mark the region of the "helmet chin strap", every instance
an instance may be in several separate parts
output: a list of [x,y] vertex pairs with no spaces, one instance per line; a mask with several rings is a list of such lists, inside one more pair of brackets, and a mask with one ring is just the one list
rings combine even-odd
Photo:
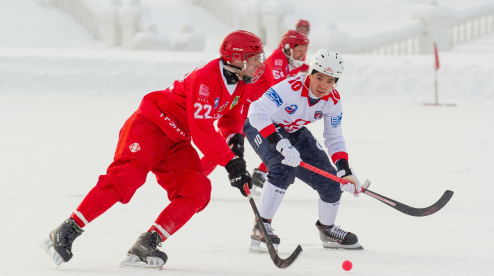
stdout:
[[293,49],[290,49],[291,56],[287,56],[284,50],[283,52],[285,55],[289,60],[290,64],[293,68],[297,68],[303,65],[304,63],[305,62],[301,60],[297,60],[293,58],[294,54],[293,53]]
[[243,69],[239,67],[233,65],[229,62],[227,62],[227,66],[223,67],[227,70],[233,73],[235,73],[240,80],[244,81],[244,83],[251,83],[252,81],[252,76],[246,76],[243,74],[241,74],[241,71],[246,69],[247,68],[247,64],[245,60],[241,63],[243,63]]

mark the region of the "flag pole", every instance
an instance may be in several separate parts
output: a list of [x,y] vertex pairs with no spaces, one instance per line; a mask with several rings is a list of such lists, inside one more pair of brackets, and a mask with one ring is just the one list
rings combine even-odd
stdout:
[[437,45],[438,44],[434,43],[434,51],[435,61],[434,74],[434,78],[435,98],[435,102],[433,103],[424,103],[424,105],[437,106],[443,105],[450,106],[455,106],[455,104],[439,104],[438,93],[438,77],[437,73],[440,67],[438,52]]
[[437,72],[437,68],[434,72],[435,78],[435,105],[439,105],[438,96],[438,87]]

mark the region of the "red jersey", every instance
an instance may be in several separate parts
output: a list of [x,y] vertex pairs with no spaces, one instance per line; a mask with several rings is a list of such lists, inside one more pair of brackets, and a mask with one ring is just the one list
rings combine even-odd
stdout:
[[[209,157],[224,167],[234,156],[224,139],[231,134],[241,133],[244,120],[241,112],[248,95],[251,93],[252,85],[248,85],[241,81],[234,85],[228,85],[222,71],[223,65],[219,59],[215,59],[204,66],[199,67],[187,74],[181,79],[175,81],[172,86],[162,91],[152,92],[145,96],[137,112],[147,117],[157,124],[164,133],[176,142],[186,140],[191,138],[204,155]],[[217,120],[218,133],[215,129],[213,122]]]
[[[254,83],[251,94],[250,93],[247,105],[259,99],[269,88],[286,79],[297,75],[300,71],[300,67],[293,69],[289,64],[286,56],[282,51],[281,47],[279,47],[266,59],[265,63],[265,67],[263,75]],[[243,112],[247,113],[249,107],[245,107]]]

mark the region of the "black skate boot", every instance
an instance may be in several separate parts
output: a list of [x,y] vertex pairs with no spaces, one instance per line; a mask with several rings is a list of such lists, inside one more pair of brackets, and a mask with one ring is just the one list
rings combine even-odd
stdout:
[[158,249],[157,250],[158,245],[160,248],[162,240],[160,235],[156,232],[147,232],[140,235],[140,236],[133,246],[128,250],[127,257],[120,264],[124,266],[142,267],[153,268],[157,268],[161,269],[166,262],[168,258],[166,254]]
[[334,225],[329,226],[321,224],[318,219],[316,223],[316,227],[318,228],[320,234],[320,238],[323,242],[323,248],[331,248],[336,249],[340,248],[347,249],[363,249],[363,247],[359,244],[357,236],[351,232],[347,232]]
[[255,196],[260,196],[264,183],[267,179],[267,173],[257,168],[255,168],[252,174],[253,186],[252,191],[251,189],[251,194]]
[[[258,220],[256,218],[254,227],[251,234],[251,241],[250,252],[266,252],[268,251],[264,235],[263,234]],[[270,240],[277,252],[280,242],[280,238],[274,234],[274,230],[271,226],[271,222],[267,220],[263,219],[262,220],[265,228]]]
[[[40,243],[40,247],[44,250],[52,262],[59,266],[62,263],[67,262],[71,259],[73,255],[71,250],[73,241],[84,232],[75,222],[72,218],[68,218],[70,219],[65,220],[62,224],[51,232],[48,239],[46,239]],[[52,253],[50,249],[52,246],[54,250]]]

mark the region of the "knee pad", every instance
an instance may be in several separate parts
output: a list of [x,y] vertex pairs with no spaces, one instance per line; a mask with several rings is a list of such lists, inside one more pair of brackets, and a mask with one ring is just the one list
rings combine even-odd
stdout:
[[340,201],[341,195],[343,193],[340,188],[339,183],[335,183],[338,185],[328,185],[328,187],[327,188],[322,190],[318,190],[320,197],[321,200],[328,203],[335,203]]
[[187,183],[183,185],[175,195],[175,197],[182,197],[182,200],[184,200],[189,208],[193,210],[197,213],[203,210],[208,204],[210,200],[212,190],[210,181],[203,173],[193,172],[188,175],[186,180],[183,182]]
[[96,185],[96,187],[100,188],[100,189],[109,191],[114,196],[116,200],[124,204],[128,203],[132,197],[135,191],[132,193],[125,196],[122,192],[118,187],[118,181],[113,177],[115,176],[104,175],[100,175],[99,179]]
[[281,164],[277,164],[273,165],[269,165],[268,168],[268,173],[267,177],[270,183],[275,186],[282,189],[287,190],[288,186],[289,187],[292,183],[293,185],[296,175],[297,168]]

